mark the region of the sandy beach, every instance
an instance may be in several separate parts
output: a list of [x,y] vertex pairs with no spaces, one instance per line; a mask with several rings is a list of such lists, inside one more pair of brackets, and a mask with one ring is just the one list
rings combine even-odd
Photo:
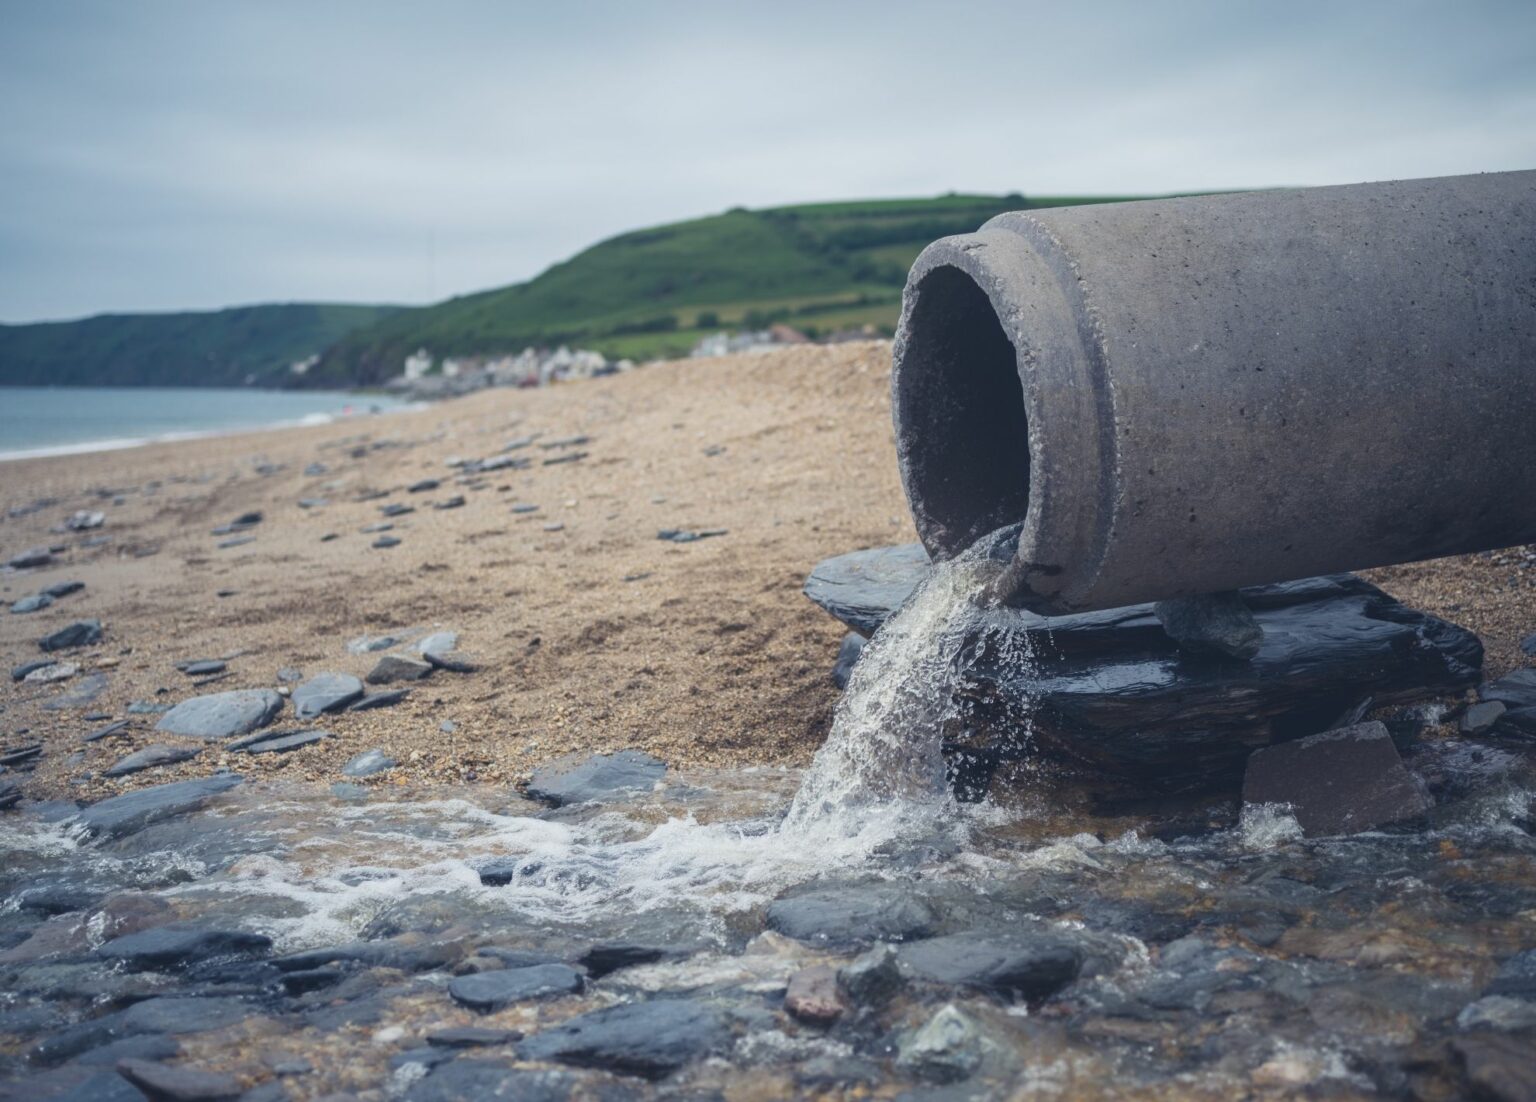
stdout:
[[[799,593],[807,571],[830,554],[915,539],[896,474],[889,419],[889,344],[871,342],[655,365],[623,375],[540,390],[491,390],[410,413],[118,451],[0,464],[0,561],[36,546],[64,546],[51,566],[0,575],[6,605],[53,583],[78,578],[86,587],[33,614],[0,616],[0,645],[9,668],[40,658],[37,639],[83,617],[105,624],[103,643],[60,656],[81,670],[58,685],[4,681],[4,743],[45,742],[43,758],[25,784],[28,796],[86,798],[235,766],[242,772],[330,782],[353,754],[379,747],[403,767],[367,783],[518,782],[536,765],[569,753],[639,748],[678,766],[805,762],[826,735],[837,694],[828,673],[843,630]],[[201,692],[279,686],[279,669],[366,675],[380,656],[348,653],[348,641],[402,629],[456,631],[476,673],[436,672],[393,708],[323,717],[332,738],[293,754],[233,755],[211,745],[192,761],[112,781],[94,776],[129,751],[172,739],[153,733],[156,714],[128,714],[131,701],[171,704]],[[1521,549],[1374,571],[1365,576],[1406,602],[1474,630],[1484,640],[1490,677],[1522,662],[1517,641],[1536,627],[1536,558]],[[453,459],[485,459],[530,436],[534,441],[509,453],[532,464],[461,479]],[[198,689],[177,662],[224,658],[230,675]],[[235,547],[210,531],[252,510],[264,515]],[[76,509],[102,510],[107,522],[95,532],[56,531]],[[92,700],[56,707],[97,672],[106,684]],[[663,528],[725,533],[681,545],[656,538]],[[86,745],[81,737],[110,720],[130,719],[123,733]],[[399,545],[376,549],[370,526],[387,522]],[[415,510],[387,521],[380,509],[395,503]]]

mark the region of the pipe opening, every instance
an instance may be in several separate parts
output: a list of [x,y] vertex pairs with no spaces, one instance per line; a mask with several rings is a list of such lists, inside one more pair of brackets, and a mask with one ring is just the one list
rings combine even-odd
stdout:
[[938,266],[920,279],[906,326],[906,340],[898,383],[908,492],[925,543],[933,553],[946,557],[960,552],[984,534],[1024,519],[1029,503],[1029,428],[1015,350],[984,291],[964,272],[952,266]]

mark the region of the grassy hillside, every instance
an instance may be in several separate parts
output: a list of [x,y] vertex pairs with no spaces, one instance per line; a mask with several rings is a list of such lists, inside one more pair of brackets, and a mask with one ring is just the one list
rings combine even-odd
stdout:
[[715,216],[628,233],[600,243],[524,283],[456,298],[433,306],[402,311],[340,339],[326,354],[313,376],[315,381],[378,381],[398,373],[405,357],[421,346],[438,355],[514,352],[530,345],[571,344],[638,359],[685,353],[702,335],[721,329],[759,328],[779,320],[816,336],[867,322],[888,332],[895,324],[906,271],[921,249],[937,237],[973,230],[993,215],[1007,210],[1115,200],[1055,197],[1029,199],[1017,196],[951,195],[929,199],[840,202],[755,210],[736,209]]
[[398,311],[398,307],[319,304],[283,304],[242,307],[209,312],[129,315],[101,315],[76,321],[0,326],[0,385],[130,385],[235,386],[253,383],[286,384],[289,364],[318,353],[355,329],[375,323]]

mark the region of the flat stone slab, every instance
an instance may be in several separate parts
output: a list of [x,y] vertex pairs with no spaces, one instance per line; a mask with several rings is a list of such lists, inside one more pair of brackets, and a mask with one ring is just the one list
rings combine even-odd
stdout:
[[80,811],[73,821],[86,833],[109,838],[118,838],[134,833],[156,822],[198,809],[211,797],[230,790],[242,783],[242,778],[234,774],[221,774],[210,777],[170,783],[138,790],[103,800]]
[[1070,939],[1048,932],[1013,932],[963,933],[913,942],[902,946],[897,956],[903,969],[923,980],[972,988],[1007,997],[1045,998],[1073,981],[1082,969],[1083,953]]
[[[1005,758],[1043,752],[1165,788],[1205,787],[1238,779],[1252,750],[1323,730],[1368,697],[1377,708],[1454,694],[1480,681],[1482,645],[1472,632],[1412,609],[1354,575],[1342,574],[1240,590],[1264,635],[1257,655],[1248,660],[1191,654],[1169,638],[1150,604],[1061,617],[1043,617],[1021,610],[997,610],[984,623],[1014,636],[1034,656],[1032,669],[998,661],[998,649],[973,638],[961,653],[968,675],[959,691],[961,720],[974,734],[946,747]],[[918,544],[840,556],[817,566],[806,586],[807,595],[857,631],[874,630],[906,597],[928,570]],[[1030,738],[1020,740],[1017,716],[1026,711],[1033,716]]]
[[201,752],[201,749],[158,744],[141,749],[122,758],[103,771],[102,775],[108,777],[123,776],[152,768],[175,764],[191,759]]
[[454,1000],[473,1009],[490,1012],[524,1001],[580,992],[585,986],[582,972],[565,964],[550,963],[524,967],[480,972],[454,978],[449,985],[449,993]]
[[103,637],[103,624],[97,619],[87,619],[74,622],[40,639],[38,645],[42,650],[47,652],[91,645],[100,642]]
[[156,725],[156,729],[170,734],[208,739],[223,739],[245,734],[269,724],[283,710],[284,698],[273,690],[237,690],[195,697],[181,702],[164,715]]
[[909,890],[899,885],[875,884],[852,884],[801,890],[773,902],[768,908],[766,922],[768,928],[792,938],[818,946],[847,948],[865,945],[878,941],[898,941],[925,937],[932,933],[937,919],[930,906]]
[[1256,751],[1249,760],[1242,791],[1245,804],[1286,804],[1308,837],[1354,833],[1420,816],[1433,805],[1406,769],[1386,727],[1380,722],[1365,722]]
[[556,806],[605,800],[634,791],[649,791],[664,776],[667,766],[658,759],[637,750],[623,750],[611,755],[598,754],[571,766],[550,765],[535,770],[527,788],[529,797],[548,802]]
[[293,690],[292,698],[296,715],[300,719],[312,719],[326,712],[340,711],[364,695],[365,690],[362,681],[351,675],[327,672],[315,675]]
[[367,683],[375,685],[391,684],[396,682],[420,680],[430,675],[435,667],[430,662],[403,655],[389,654],[381,658],[367,676]]
[[276,732],[269,736],[249,741],[238,747],[239,751],[254,755],[290,752],[322,741],[330,737],[329,732],[318,729],[308,729],[295,731]]
[[264,935],[246,931],[171,924],[114,938],[101,946],[96,955],[103,960],[119,962],[130,968],[144,969],[173,967],[211,958],[255,953],[271,947],[271,939]]
[[527,1059],[555,1061],[577,1066],[598,1068],[657,1080],[686,1065],[723,1050],[729,1045],[731,1035],[721,1010],[711,1002],[682,998],[619,1005],[577,1016],[529,1038],[519,1046],[520,1055]]

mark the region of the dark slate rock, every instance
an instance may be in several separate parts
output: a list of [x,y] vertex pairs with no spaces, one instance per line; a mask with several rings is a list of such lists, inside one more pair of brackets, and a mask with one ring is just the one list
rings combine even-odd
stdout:
[[26,614],[45,609],[53,604],[53,598],[46,593],[38,593],[23,598],[10,605],[10,612],[14,614]]
[[401,503],[393,503],[380,507],[380,511],[383,516],[392,518],[413,513],[415,512],[415,507]]
[[130,1058],[161,1061],[174,1058],[180,1051],[180,1044],[172,1038],[164,1035],[151,1033],[123,1038],[92,1049],[75,1058],[75,1063],[86,1066],[99,1067],[115,1067],[119,1060]]
[[250,544],[255,542],[255,536],[236,536],[220,541],[216,546],[220,549],[229,549]]
[[403,701],[409,696],[409,689],[394,689],[367,693],[347,708],[349,712],[367,711],[390,707]]
[[578,963],[584,967],[592,978],[596,979],[626,968],[668,960],[680,959],[691,954],[693,947],[663,946],[627,943],[612,943],[593,946],[578,958]]
[[913,942],[901,947],[898,954],[901,965],[916,977],[933,982],[976,989],[1003,996],[1042,1000],[1076,979],[1083,965],[1082,953],[1072,939],[1049,932],[1010,932],[964,933]]
[[17,665],[11,669],[11,680],[18,682],[22,681],[31,673],[55,664],[54,659],[39,659]]
[[1505,702],[1497,700],[1477,702],[1466,709],[1459,722],[1459,729],[1462,734],[1473,735],[1485,734],[1495,726],[1508,710]]
[[428,478],[414,483],[407,487],[408,492],[415,493],[427,492],[438,489],[440,485],[440,480]]
[[666,763],[640,751],[623,750],[611,755],[596,754],[574,765],[549,765],[535,770],[527,787],[527,795],[557,806],[606,800],[629,792],[650,791],[666,772]]
[[374,541],[371,546],[377,549],[387,549],[400,545],[401,541],[399,538],[388,535],[382,535]]
[[846,689],[854,667],[862,656],[867,640],[856,632],[849,632],[842,641],[832,671],[832,680],[839,690]]
[[696,542],[702,540],[722,536],[729,534],[727,529],[704,529],[700,530],[670,529],[658,530],[657,539],[678,544]]
[[1529,1102],[1536,1097],[1536,1060],[1532,1060],[1532,1052],[1536,1050],[1536,1028],[1508,1034],[1489,1031],[1480,1031],[1455,1038],[1450,1044],[1466,1070],[1466,1075],[1473,1088],[1472,1097],[1500,1102]]
[[877,1008],[889,1002],[906,984],[899,965],[899,954],[893,946],[877,945],[839,969],[837,976],[839,985],[857,1005]]
[[1493,980],[1482,994],[1495,995],[1536,1001],[1536,947],[1518,953],[1504,961]]
[[440,511],[454,509],[462,507],[466,504],[466,499],[461,495],[454,495],[444,500],[434,503],[433,508]]
[[1242,791],[1246,804],[1289,804],[1305,834],[1312,836],[1353,833],[1417,817],[1427,811],[1432,804],[1404,766],[1384,724],[1373,721],[1256,751],[1250,758]]
[[221,774],[215,776],[160,785],[105,799],[80,811],[75,821],[88,834],[110,838],[120,838],[136,832],[154,823],[200,808],[210,797],[228,791],[241,783],[242,777],[232,774]]
[[1494,681],[1479,687],[1479,698],[1484,701],[1500,701],[1510,710],[1536,707],[1536,667],[1516,670]]
[[419,660],[402,655],[389,654],[381,658],[367,676],[366,680],[371,684],[389,684],[401,681],[415,681],[429,676],[434,668],[429,662]]
[[453,1060],[434,1067],[429,1074],[412,1084],[403,1097],[406,1102],[577,1102],[615,1102],[633,1096],[617,1092],[608,1084],[588,1084],[580,1077],[562,1071],[517,1069],[486,1061]]
[[19,786],[13,781],[0,778],[0,811],[10,810],[19,804],[24,794]]
[[41,592],[53,598],[57,599],[67,596],[85,588],[85,582],[77,580],[64,580],[44,587]]
[[161,969],[181,966],[210,958],[245,955],[271,948],[271,939],[264,935],[246,931],[211,928],[176,923],[128,934],[108,941],[97,950],[97,956],[105,960],[121,962],[133,969]]
[[713,1003],[690,999],[672,999],[619,1005],[577,1016],[527,1039],[520,1047],[522,1057],[603,1069],[658,1080],[690,1063],[725,1050],[732,1039],[722,1012]]
[[1235,591],[1224,591],[1157,602],[1153,606],[1154,614],[1172,639],[1183,649],[1193,653],[1244,660],[1254,657],[1263,644],[1263,630],[1239,593]]
[[380,749],[370,749],[355,756],[341,769],[344,776],[358,778],[370,776],[394,768],[398,763]]
[[585,985],[582,972],[565,964],[551,963],[518,968],[482,972],[457,977],[449,983],[449,993],[459,1003],[481,1011],[495,1011],[521,1001],[580,992]]
[[142,1091],[153,1102],[216,1102],[220,1100],[237,1098],[244,1091],[240,1081],[230,1075],[206,1071],[182,1065],[169,1065],[141,1059],[124,1059],[116,1067],[124,1078]]
[[765,920],[769,928],[797,940],[826,947],[854,947],[880,941],[901,941],[925,937],[932,933],[937,920],[931,908],[908,889],[895,884],[858,884],[844,886],[812,888],[778,899],[769,906]]
[[1521,639],[1519,646],[1522,653],[1530,657],[1536,657],[1536,631]]
[[130,727],[130,720],[119,720],[91,732],[82,737],[82,742],[89,743],[98,741],[122,733]]
[[182,673],[192,676],[205,676],[222,672],[227,669],[227,664],[219,660],[198,660],[182,664],[178,667]]
[[200,753],[199,749],[158,744],[145,748],[125,756],[103,771],[103,776],[110,777],[124,776],[147,769],[179,763],[195,757]]
[[305,729],[288,732],[275,732],[239,747],[239,751],[254,755],[290,752],[330,738],[329,732],[318,729]]
[[251,1017],[257,1010],[241,998],[226,996],[198,997],[161,996],[135,1003],[122,1012],[123,1029],[129,1033],[159,1033],[179,1035],[225,1028]]
[[340,968],[317,968],[282,972],[280,982],[287,993],[294,996],[333,986],[347,977],[348,973]]
[[[50,1097],[49,1102],[145,1102],[145,1095],[114,1070],[104,1070],[81,1081],[72,1087]],[[21,1095],[11,1096],[20,1099]]]
[[441,1029],[427,1035],[426,1039],[429,1045],[453,1049],[498,1046],[512,1043],[522,1039],[524,1035],[521,1031],[515,1030],[468,1026]]
[[345,674],[327,672],[316,675],[293,690],[292,699],[296,714],[299,719],[310,719],[327,712],[340,711],[364,695],[364,686],[358,678]]
[[106,688],[109,682],[108,674],[101,672],[93,672],[71,685],[66,691],[42,704],[43,709],[51,711],[60,711],[89,706],[95,702]]
[[47,565],[53,561],[53,552],[48,548],[35,548],[19,553],[8,560],[7,565],[16,569],[25,569],[39,567]]
[[38,645],[43,651],[48,652],[96,644],[103,639],[103,626],[99,620],[89,619],[75,622],[48,635],[39,640]]
[[803,587],[806,596],[859,634],[869,638],[890,614],[903,603],[917,585],[927,574],[931,565],[928,554],[920,543],[850,553],[826,560],[816,566]]
[[176,705],[159,720],[155,729],[170,734],[207,739],[224,739],[242,735],[266,726],[283,710],[284,698],[273,690],[252,689],[223,692],[190,698]]
[[422,656],[432,667],[450,672],[462,674],[468,674],[476,672],[479,667],[475,661],[459,652],[448,652],[426,651]]

